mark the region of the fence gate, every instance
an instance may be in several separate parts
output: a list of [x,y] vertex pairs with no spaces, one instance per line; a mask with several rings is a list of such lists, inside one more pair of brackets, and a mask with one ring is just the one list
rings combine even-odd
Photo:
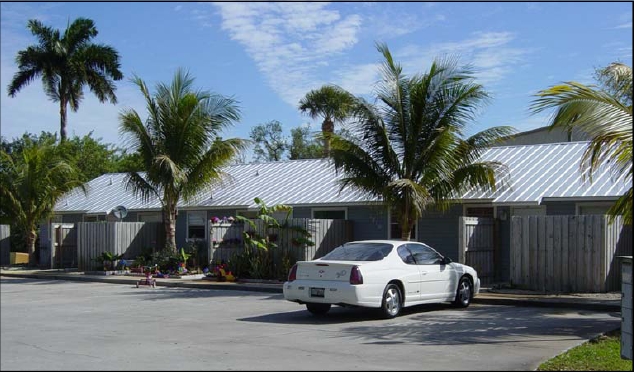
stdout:
[[496,234],[495,221],[493,218],[475,217],[460,217],[459,224],[459,262],[463,263],[474,268],[477,272],[483,286],[495,282],[496,244]]
[[77,230],[74,224],[55,224],[51,224],[52,237],[51,242],[51,268],[77,268],[78,264],[77,259],[78,255],[77,246]]

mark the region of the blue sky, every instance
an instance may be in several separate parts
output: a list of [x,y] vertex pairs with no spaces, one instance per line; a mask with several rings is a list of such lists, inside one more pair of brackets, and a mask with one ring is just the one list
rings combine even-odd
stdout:
[[81,16],[93,19],[100,34],[93,41],[108,44],[119,50],[124,80],[117,83],[118,105],[100,104],[88,90],[78,112],[68,114],[68,134],[82,136],[94,130],[94,137],[121,147],[118,115],[125,108],[133,108],[146,117],[143,97],[129,79],[135,74],[145,80],[152,89],[157,82],[170,82],[177,68],[187,69],[195,78],[196,87],[232,97],[239,101],[242,119],[223,133],[223,137],[247,137],[252,126],[274,120],[281,121],[288,136],[291,128],[308,124],[316,131],[321,124],[301,114],[296,107],[299,99],[310,90],[327,83],[337,84],[357,95],[372,98],[373,85],[377,81],[381,57],[374,42],[385,42],[407,74],[425,72],[435,56],[456,55],[462,64],[471,64],[476,70],[475,76],[494,97],[481,111],[471,128],[472,132],[499,125],[510,125],[521,131],[547,125],[548,114],[530,115],[528,108],[535,92],[564,81],[591,83],[593,70],[617,60],[632,66],[632,2],[451,2],[429,3],[424,2],[244,3],[235,2],[205,3],[194,2],[6,3],[1,5],[1,135],[10,139],[26,133],[59,132],[59,107],[45,97],[40,80],[34,81],[11,99],[7,94],[7,86],[17,69],[14,59],[18,51],[37,42],[26,28],[28,19],[38,19],[47,25],[64,30],[69,21]]

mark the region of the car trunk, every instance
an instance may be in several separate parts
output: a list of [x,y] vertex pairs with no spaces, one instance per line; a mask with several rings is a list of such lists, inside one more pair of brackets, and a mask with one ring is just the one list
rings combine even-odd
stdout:
[[353,266],[360,266],[362,262],[345,262],[323,261],[312,261],[308,262],[298,262],[297,271],[297,280],[312,280],[335,281],[339,281],[346,282],[350,280],[350,273]]

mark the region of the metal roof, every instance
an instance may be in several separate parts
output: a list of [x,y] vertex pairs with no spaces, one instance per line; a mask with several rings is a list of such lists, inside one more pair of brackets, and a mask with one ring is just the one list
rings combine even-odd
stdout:
[[580,168],[580,162],[589,142],[567,142],[546,144],[498,147],[487,150],[480,160],[503,162],[508,168],[507,177],[498,177],[497,185],[498,189],[494,192],[475,189],[463,194],[461,198],[463,201],[488,199],[497,204],[540,204],[544,198],[567,198],[571,199],[586,198],[615,198],[621,196],[631,187],[632,181],[631,174],[625,174],[616,180],[609,168],[604,164],[593,174],[592,183],[588,177],[583,178]]
[[[496,147],[489,149],[482,156],[482,160],[497,160],[507,165],[509,172],[506,178],[498,177],[498,189],[494,193],[473,189],[457,198],[466,201],[487,201],[497,204],[539,204],[545,198],[615,198],[624,194],[632,184],[631,175],[626,175],[615,181],[607,167],[602,167],[594,175],[592,183],[582,180],[579,163],[588,142],[569,142],[565,143]],[[275,162],[233,165],[224,169],[229,176],[221,184],[211,185],[186,203],[181,200],[179,208],[255,208],[254,198],[258,197],[269,205],[281,203],[291,205],[321,205],[356,204],[381,201],[375,197],[370,197],[350,187],[340,191],[338,181],[342,175],[337,175],[331,162],[322,159],[312,159]],[[144,203],[125,188],[126,173],[104,174],[86,184],[87,194],[76,191],[66,195],[55,207],[55,212],[77,212],[93,214],[109,213],[116,206],[123,205],[130,210],[161,210],[160,202],[155,199]]]
[[[188,202],[180,201],[178,207],[185,208],[203,207],[203,209],[236,207],[241,208],[255,208],[254,198],[259,197],[268,205],[282,204],[295,205],[312,205],[357,204],[375,201],[379,199],[366,196],[361,192],[349,187],[340,191],[340,186],[337,182],[341,175],[336,175],[333,164],[323,159],[311,159],[262,163],[253,163],[228,166],[224,171],[227,175],[222,183],[213,185],[199,193]],[[125,172],[101,175],[87,183],[87,195],[75,190],[58,202],[55,208],[55,212],[109,213],[111,209],[119,205],[124,205],[128,210],[161,209],[161,204],[155,199],[143,204],[131,191],[125,191]]]

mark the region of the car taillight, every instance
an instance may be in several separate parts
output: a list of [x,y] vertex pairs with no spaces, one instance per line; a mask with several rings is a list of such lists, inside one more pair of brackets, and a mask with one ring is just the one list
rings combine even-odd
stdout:
[[351,270],[350,277],[350,284],[356,285],[359,284],[363,284],[363,277],[360,270],[358,266],[353,266]]
[[295,280],[296,280],[296,278],[297,264],[294,264],[290,270],[288,276],[288,281],[291,282]]

